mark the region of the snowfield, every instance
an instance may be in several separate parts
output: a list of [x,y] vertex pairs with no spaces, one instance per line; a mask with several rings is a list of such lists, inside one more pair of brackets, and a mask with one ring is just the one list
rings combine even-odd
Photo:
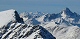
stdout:
[[[55,39],[55,37],[49,32],[44,28],[41,26],[37,25],[33,26],[23,23],[24,19],[23,21],[22,18],[20,18],[19,14],[17,13],[18,12],[12,9],[10,10],[8,10],[0,12],[0,39]],[[31,20],[34,21],[31,23],[35,24],[33,22],[37,23],[35,21],[35,19]]]
[[12,9],[10,10],[0,12],[0,28],[6,25],[10,22],[12,21],[16,21],[15,17],[15,13],[13,12],[16,11]]
[[8,10],[0,12],[0,27],[1,29],[4,25],[5,26],[11,22],[18,22],[22,21],[22,20],[19,16],[16,10],[10,9],[12,10]]
[[18,14],[19,13],[15,10],[13,10],[13,9],[0,12],[0,39],[80,39],[80,15],[74,12],[71,12],[69,8],[65,8],[65,9],[61,11],[61,12],[56,14],[52,13],[52,14],[40,12],[32,13],[34,12],[26,12]]

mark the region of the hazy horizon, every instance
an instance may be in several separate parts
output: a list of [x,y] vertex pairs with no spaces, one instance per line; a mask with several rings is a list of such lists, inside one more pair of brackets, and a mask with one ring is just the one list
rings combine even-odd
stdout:
[[19,13],[27,11],[25,12],[36,12],[36,11],[48,13],[58,13],[62,10],[67,7],[73,12],[75,12],[79,14],[80,14],[80,10],[79,12],[80,8],[80,4],[79,6],[80,0],[59,0],[61,1],[55,0],[1,0],[0,3],[0,11],[2,11],[10,9],[14,9],[18,11]]

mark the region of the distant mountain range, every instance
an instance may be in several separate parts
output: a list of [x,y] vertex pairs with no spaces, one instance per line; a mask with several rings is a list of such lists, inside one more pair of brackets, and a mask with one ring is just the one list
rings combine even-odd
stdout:
[[33,13],[31,12],[26,12],[18,14],[19,13],[15,10],[13,10],[13,9],[0,12],[0,39],[80,39],[80,15],[75,12],[71,12],[69,8],[65,8],[65,9],[60,12],[61,13],[55,13],[57,14],[53,13],[52,14],[40,12]]

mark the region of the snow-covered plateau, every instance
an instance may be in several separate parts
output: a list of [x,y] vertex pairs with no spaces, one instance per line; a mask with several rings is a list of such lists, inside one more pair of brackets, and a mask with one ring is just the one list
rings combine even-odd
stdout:
[[40,12],[37,11],[36,13],[30,12],[26,12],[18,14],[18,12],[17,11],[12,9],[3,11],[0,12],[0,39],[80,39],[80,15],[75,12],[71,12],[69,8],[65,8],[65,9],[60,12],[61,13],[55,13],[57,14],[53,13],[52,14]]

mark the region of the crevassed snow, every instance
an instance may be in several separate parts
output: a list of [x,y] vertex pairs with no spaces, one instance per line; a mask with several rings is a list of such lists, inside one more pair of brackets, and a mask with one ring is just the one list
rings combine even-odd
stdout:
[[15,21],[15,15],[14,11],[16,11],[12,9],[10,10],[0,12],[0,28],[4,26],[10,22],[11,21]]

